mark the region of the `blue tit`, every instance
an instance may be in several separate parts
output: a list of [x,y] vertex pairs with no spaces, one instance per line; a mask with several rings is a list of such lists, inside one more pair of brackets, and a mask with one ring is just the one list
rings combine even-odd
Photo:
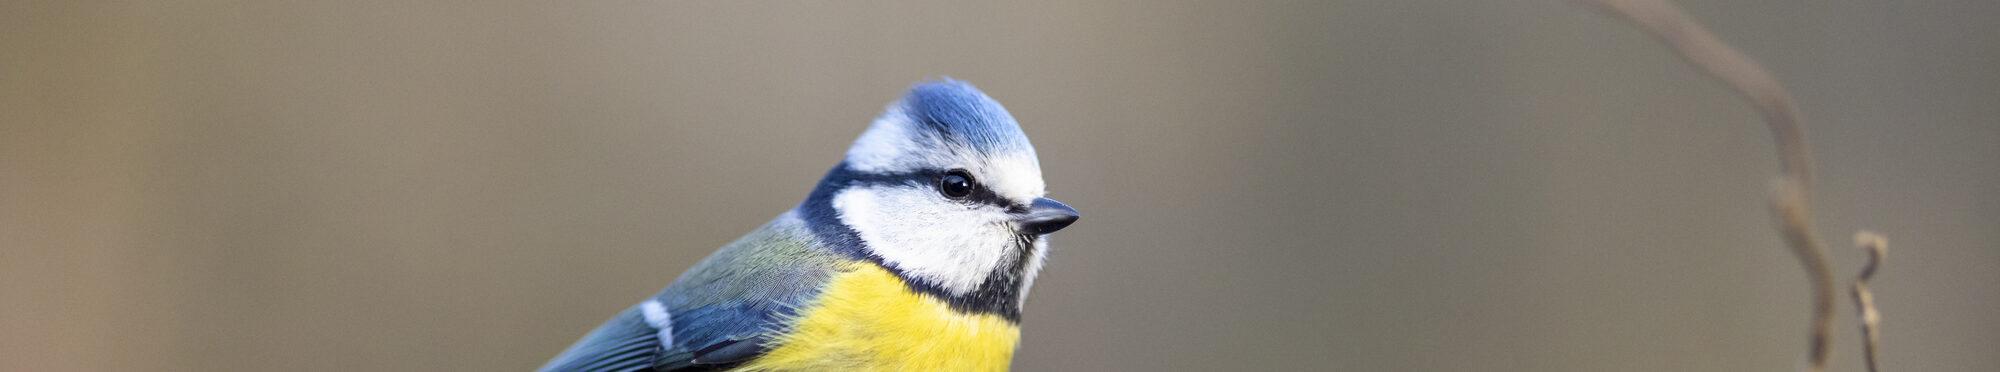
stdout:
[[901,99],[888,106],[798,206],[708,256],[659,293],[615,316],[542,367],[540,371],[827,370],[882,371],[1006,371],[1019,340],[1022,303],[1049,249],[1045,236],[1072,224],[1080,216],[1074,209],[1047,197],[1035,150],[1013,117],[1002,106],[969,84],[948,79],[915,84]]

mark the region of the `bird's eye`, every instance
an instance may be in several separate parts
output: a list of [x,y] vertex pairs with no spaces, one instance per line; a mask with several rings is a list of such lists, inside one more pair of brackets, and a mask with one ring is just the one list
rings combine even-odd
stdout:
[[941,194],[952,199],[961,199],[967,197],[972,194],[976,186],[970,175],[963,170],[953,170],[944,175],[939,180],[938,188]]

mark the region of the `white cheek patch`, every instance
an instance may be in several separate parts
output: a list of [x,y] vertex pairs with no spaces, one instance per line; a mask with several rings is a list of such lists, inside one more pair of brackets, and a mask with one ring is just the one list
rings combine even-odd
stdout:
[[1008,216],[990,207],[973,207],[946,200],[927,188],[893,187],[859,187],[841,191],[832,201],[841,221],[855,230],[876,255],[895,268],[912,277],[929,281],[954,296],[968,293],[976,289],[996,269],[1020,259],[1012,247],[1014,233],[1004,221]]

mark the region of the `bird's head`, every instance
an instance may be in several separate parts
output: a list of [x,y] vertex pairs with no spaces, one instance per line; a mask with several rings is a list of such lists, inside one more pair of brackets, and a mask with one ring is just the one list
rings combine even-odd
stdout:
[[1046,246],[1044,235],[1065,228],[1079,217],[1076,211],[1047,197],[1036,153],[1014,118],[999,104],[969,84],[947,79],[916,84],[902,99],[889,105],[847,152],[845,160],[823,180],[813,195],[826,209],[821,219],[824,224],[836,223],[847,240],[858,240],[858,249],[923,288],[958,305],[1018,316],[1019,303],[1040,265]]

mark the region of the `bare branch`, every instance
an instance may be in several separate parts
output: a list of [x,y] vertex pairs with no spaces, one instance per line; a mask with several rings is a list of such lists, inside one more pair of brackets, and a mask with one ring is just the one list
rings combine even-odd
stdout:
[[1834,294],[1832,274],[1821,243],[1814,237],[1810,211],[1811,176],[1808,161],[1809,155],[1796,106],[1788,93],[1767,70],[1750,58],[1713,36],[1672,3],[1664,0],[1569,0],[1572,2],[1627,21],[1650,33],[1675,50],[1679,56],[1749,99],[1759,111],[1773,136],[1779,151],[1781,175],[1775,179],[1771,207],[1779,223],[1779,231],[1806,271],[1814,298],[1806,370],[1814,372],[1824,371],[1828,360],[1834,305]]
[[1852,285],[1851,293],[1861,320],[1866,364],[1870,372],[1878,372],[1878,361],[1877,346],[1879,338],[1879,329],[1880,315],[1875,306],[1868,283],[1876,273],[1881,263],[1885,258],[1887,246],[1886,238],[1876,233],[1862,230],[1855,235],[1855,244],[1869,252],[1869,259]]
[[1833,281],[1830,266],[1820,243],[1812,233],[1807,196],[1803,183],[1787,176],[1780,176],[1775,180],[1771,205],[1772,211],[1778,219],[1780,233],[1803,265],[1811,282],[1814,296],[1812,327],[1810,333],[1807,371],[1817,372],[1824,371],[1829,357],[1829,348],[1834,310]]
[[1799,120],[1800,115],[1791,97],[1773,75],[1752,59],[1717,38],[1671,2],[1663,0],[1568,0],[1571,2],[1632,23],[1674,48],[1679,56],[1749,99],[1760,112],[1778,145],[1782,173],[1795,179],[1809,191],[1812,181],[1808,164],[1809,152]]

